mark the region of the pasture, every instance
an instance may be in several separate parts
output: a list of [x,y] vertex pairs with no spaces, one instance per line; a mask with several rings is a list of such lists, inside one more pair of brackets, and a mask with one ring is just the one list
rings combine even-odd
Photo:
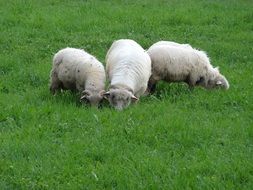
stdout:
[[[252,0],[173,0],[169,1],[159,0],[114,0],[110,1],[98,0],[75,0],[71,1],[61,0],[16,0],[10,1],[0,0],[0,189],[241,189],[252,189],[253,185],[253,6]],[[138,103],[120,112],[112,109],[106,101],[99,110],[79,103],[78,95],[67,91],[53,97],[49,92],[49,74],[54,53],[65,47],[83,48],[103,62],[107,51],[113,41],[122,38],[134,39],[146,49],[158,40],[169,40],[181,43],[188,43],[195,47],[206,51],[211,59],[212,65],[219,67],[230,83],[229,91],[197,89],[191,90],[184,84],[175,84],[159,83],[156,93],[152,96],[142,97]]]

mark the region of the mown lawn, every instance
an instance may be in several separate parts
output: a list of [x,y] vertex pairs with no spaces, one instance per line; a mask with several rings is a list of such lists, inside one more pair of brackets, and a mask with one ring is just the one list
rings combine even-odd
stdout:
[[[251,0],[172,0],[168,1],[162,0],[120,0],[107,1],[97,0],[46,0],[15,0],[11,1],[0,0],[0,189],[208,189],[252,189],[253,185],[253,4]],[[100,110],[79,104],[78,95],[65,92],[54,97],[49,92],[48,87],[52,56],[60,49],[68,46],[82,48],[94,55],[104,63],[105,55],[113,40],[122,38],[130,38],[136,40],[145,48],[162,39],[186,43],[206,51],[210,57],[213,65],[218,66],[230,83],[229,91],[209,90],[197,88],[192,91],[184,84],[167,84],[161,82],[155,95],[141,98],[140,102],[121,112],[115,111],[105,102]]]

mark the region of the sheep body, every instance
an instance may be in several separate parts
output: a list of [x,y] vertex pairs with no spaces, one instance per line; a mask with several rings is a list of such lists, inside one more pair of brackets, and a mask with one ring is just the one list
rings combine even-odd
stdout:
[[214,88],[218,86],[228,89],[229,88],[229,84],[225,77],[219,73],[218,68],[213,68],[206,53],[195,49],[190,46],[186,46],[166,44],[161,43],[161,44],[152,45],[147,51],[151,59],[152,63],[152,75],[150,78],[148,92],[154,92],[156,83],[160,80],[163,80],[169,82],[186,82],[189,86],[193,87],[199,85],[209,89]]
[[106,56],[106,71],[110,84],[110,88],[107,93],[110,103],[117,109],[122,109],[130,104],[131,100],[137,100],[146,91],[149,78],[151,74],[151,61],[149,55],[145,51],[139,44],[132,40],[126,39],[122,39],[114,42],[110,48]]
[[54,95],[57,90],[64,89],[68,89],[73,91],[76,90],[83,93],[85,95],[81,98],[87,98],[92,105],[97,105],[99,101],[103,98],[103,94],[105,85],[105,72],[103,64],[100,62],[93,56],[81,49],[71,48],[66,48],[57,52],[54,56],[53,60],[53,64],[50,76],[51,76],[50,86],[50,90]]

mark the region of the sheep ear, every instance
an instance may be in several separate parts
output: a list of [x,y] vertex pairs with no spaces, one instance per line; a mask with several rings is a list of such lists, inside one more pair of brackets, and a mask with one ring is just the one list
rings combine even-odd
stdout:
[[108,100],[110,95],[110,91],[106,91],[108,92],[103,93],[103,97]]
[[82,95],[80,99],[80,101],[85,99],[91,94],[90,91],[86,90],[85,89],[82,93]]
[[83,92],[82,90],[82,95],[85,96],[89,96],[91,94],[89,90],[84,90]]
[[105,94],[105,90],[102,90],[98,93],[102,96]]
[[131,98],[132,101],[138,101],[139,100],[136,96],[132,95]]
[[87,99],[87,95],[86,94],[82,96],[81,95],[80,101]]
[[216,84],[217,85],[221,85],[223,83],[221,81],[217,81]]

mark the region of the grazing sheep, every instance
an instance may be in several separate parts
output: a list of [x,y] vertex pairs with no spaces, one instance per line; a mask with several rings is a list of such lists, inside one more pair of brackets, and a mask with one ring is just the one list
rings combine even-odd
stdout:
[[114,42],[110,48],[106,56],[106,72],[108,76],[110,84],[109,91],[105,93],[105,97],[109,100],[110,104],[117,109],[120,110],[127,107],[132,101],[137,101],[140,96],[143,95],[146,90],[148,81],[151,74],[151,62],[150,58],[143,48],[139,44],[132,40],[126,39],[122,39]]
[[50,87],[51,94],[55,94],[57,90],[65,89],[66,90],[68,89],[73,91],[76,90],[83,93],[82,94],[81,100],[87,99],[92,106],[97,106],[103,98],[105,84],[105,73],[104,66],[93,56],[87,53],[81,49],[69,48],[65,48],[56,53],[53,59],[53,64],[50,76],[51,76]]
[[191,87],[197,86],[201,86],[208,89],[219,87],[226,89],[229,89],[229,84],[225,77],[219,73],[218,68],[213,68],[205,52],[197,50],[193,48],[189,45],[188,47],[185,46],[165,44],[161,43],[160,45],[153,45],[149,48],[147,52],[151,58],[152,64],[152,75],[149,80],[148,88],[147,92],[154,92],[156,84],[159,80],[163,80],[169,82],[185,82]]

